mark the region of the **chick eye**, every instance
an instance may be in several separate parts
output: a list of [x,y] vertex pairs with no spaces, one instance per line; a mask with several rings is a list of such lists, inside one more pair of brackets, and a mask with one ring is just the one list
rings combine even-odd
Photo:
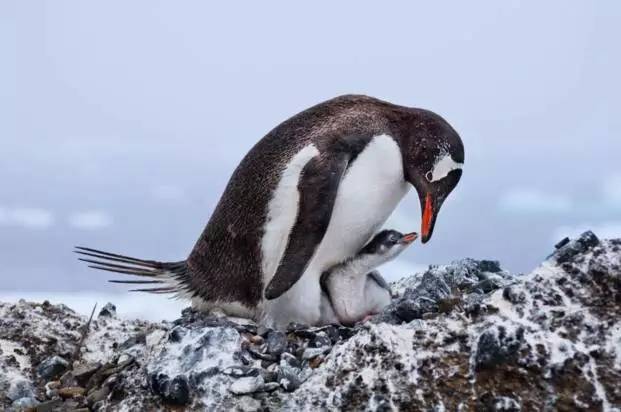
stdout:
[[432,171],[428,171],[425,175],[426,180],[430,182],[432,182],[433,176],[433,175]]

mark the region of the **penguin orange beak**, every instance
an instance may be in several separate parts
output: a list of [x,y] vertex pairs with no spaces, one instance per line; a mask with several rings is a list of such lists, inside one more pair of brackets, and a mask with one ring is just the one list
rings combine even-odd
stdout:
[[415,232],[410,233],[406,234],[401,238],[400,243],[407,244],[409,244],[413,242],[418,238],[418,234]]
[[434,227],[437,214],[437,209],[434,204],[434,200],[431,194],[427,193],[424,200],[422,220],[421,227],[422,239],[422,243],[425,243],[430,240]]

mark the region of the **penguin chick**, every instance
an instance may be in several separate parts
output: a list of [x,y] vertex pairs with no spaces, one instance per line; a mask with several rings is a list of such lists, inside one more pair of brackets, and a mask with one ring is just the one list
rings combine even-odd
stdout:
[[375,268],[393,259],[409,246],[419,236],[415,233],[403,234],[394,230],[382,230],[376,236],[352,258],[340,264],[335,265],[322,274],[321,280],[322,294],[321,309],[322,323],[340,323],[346,325],[351,325],[361,320],[368,315],[377,313],[391,302],[390,287]]

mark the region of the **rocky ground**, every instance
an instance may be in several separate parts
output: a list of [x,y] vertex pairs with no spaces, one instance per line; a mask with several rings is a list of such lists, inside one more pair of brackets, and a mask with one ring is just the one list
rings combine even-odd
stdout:
[[30,303],[0,304],[0,410],[138,410],[283,410],[530,411],[621,411],[621,240],[599,240],[589,231],[576,240],[561,242],[552,256],[529,275],[513,276],[500,268],[497,262],[466,259],[403,279],[394,285],[397,296],[383,313],[353,328],[331,326],[316,328],[292,324],[286,333],[265,329],[246,320],[199,314],[187,309],[175,323],[119,320],[112,305],[107,305],[93,318],[85,339],[81,342],[87,320],[63,305]]

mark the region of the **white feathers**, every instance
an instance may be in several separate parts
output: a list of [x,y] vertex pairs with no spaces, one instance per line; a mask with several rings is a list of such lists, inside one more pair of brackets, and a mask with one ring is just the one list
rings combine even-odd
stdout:
[[395,140],[387,135],[380,135],[373,138],[353,162],[344,176],[339,187],[331,219],[325,236],[311,264],[322,270],[341,262],[345,259],[355,255],[383,224],[410,187],[404,178],[401,150]]
[[268,204],[268,210],[266,222],[264,228],[264,234],[261,241],[262,259],[262,267],[264,279],[264,284],[268,284],[275,272],[287,246],[289,235],[296,220],[299,202],[298,182],[303,169],[310,160],[320,153],[314,145],[310,144],[301,149],[289,162],[283,171],[279,182]]
[[444,178],[453,170],[462,169],[464,163],[458,163],[454,161],[450,154],[444,153],[437,158],[431,171],[427,172],[426,177],[429,182],[434,182],[440,180]]
[[[411,186],[404,179],[401,151],[395,140],[387,135],[380,135],[373,138],[365,148],[351,164],[340,183],[328,229],[302,277],[291,289],[278,298],[266,303],[264,321],[277,327],[281,325],[285,326],[291,321],[312,324],[319,322],[321,294],[319,279],[322,272],[356,254],[382,225]],[[299,195],[296,188],[300,170],[305,163],[318,153],[313,145],[304,157],[300,151],[291,161],[279,184],[274,197],[270,203],[270,220],[262,241],[262,247],[264,255],[263,269],[269,283],[283,254],[288,240],[288,235],[295,220]]]
[[[367,315],[379,312],[384,307],[390,303],[391,299],[390,291],[382,287],[367,274],[377,266],[376,256],[368,255],[354,260],[332,271],[326,280],[326,285],[331,302],[322,299],[322,323],[327,315],[336,317],[341,323],[352,324],[363,319]],[[332,310],[323,307],[327,304]],[[329,316],[325,321],[330,322]]]

